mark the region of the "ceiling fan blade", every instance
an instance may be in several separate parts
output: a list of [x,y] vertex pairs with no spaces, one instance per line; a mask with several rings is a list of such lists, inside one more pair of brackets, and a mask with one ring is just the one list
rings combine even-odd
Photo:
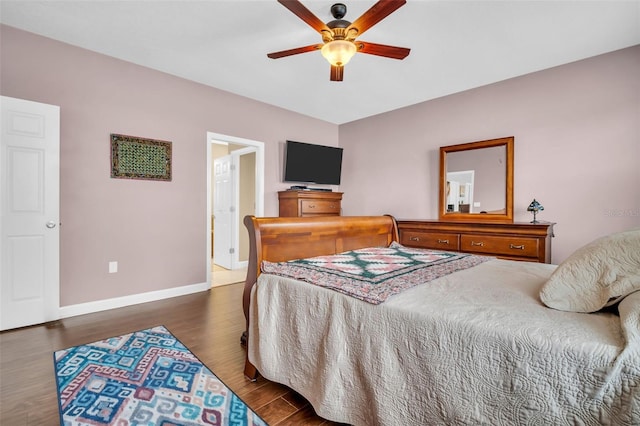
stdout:
[[403,59],[410,54],[410,49],[401,47],[385,45],[361,41],[355,41],[359,53],[363,53],[380,56],[396,59]]
[[278,2],[288,9],[318,32],[322,34],[322,31],[330,31],[326,24],[317,17],[298,0],[278,0]]
[[331,68],[330,79],[332,81],[343,81],[344,67],[345,66],[333,66],[332,64]]
[[309,52],[318,50],[322,48],[323,44],[315,44],[312,45],[291,49],[267,54],[268,57],[272,59],[276,59],[288,56]]
[[347,28],[347,32],[351,29],[357,29],[357,35],[358,37],[374,25],[405,4],[407,0],[380,0],[357,19]]

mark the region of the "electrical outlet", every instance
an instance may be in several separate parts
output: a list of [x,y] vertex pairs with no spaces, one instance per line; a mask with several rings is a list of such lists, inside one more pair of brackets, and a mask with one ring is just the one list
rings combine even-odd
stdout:
[[109,264],[109,273],[117,273],[118,271],[118,262],[116,261],[110,261]]

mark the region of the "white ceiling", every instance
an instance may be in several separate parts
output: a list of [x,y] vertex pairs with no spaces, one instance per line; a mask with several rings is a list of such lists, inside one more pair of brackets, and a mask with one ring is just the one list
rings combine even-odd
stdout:
[[[274,60],[266,58],[268,53],[322,42],[319,34],[275,0],[138,1],[56,0],[0,0],[0,22],[71,44],[334,123],[340,124],[480,86],[634,45],[640,44],[640,1],[526,1],[522,0],[420,1],[412,0],[367,31],[359,40],[411,48],[411,54],[402,61],[358,53],[346,66],[343,82],[329,82],[329,65],[318,51]],[[303,4],[324,22],[331,21],[330,6],[336,1],[302,0]],[[348,9],[345,19],[353,21],[374,4],[375,0],[343,0]]]

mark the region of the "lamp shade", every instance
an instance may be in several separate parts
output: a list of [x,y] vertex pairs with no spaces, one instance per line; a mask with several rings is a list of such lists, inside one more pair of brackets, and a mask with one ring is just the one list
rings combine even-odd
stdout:
[[533,200],[530,204],[527,209],[527,211],[534,212],[536,212],[544,210],[544,207],[535,199],[533,199]]
[[354,43],[344,40],[334,40],[327,43],[325,43],[321,49],[321,53],[330,64],[336,66],[344,66],[356,53],[357,49]]

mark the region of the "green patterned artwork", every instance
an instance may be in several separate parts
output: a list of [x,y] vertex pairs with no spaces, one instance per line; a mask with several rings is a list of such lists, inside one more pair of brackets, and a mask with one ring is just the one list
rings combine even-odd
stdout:
[[136,137],[116,134],[111,134],[111,160],[112,164],[111,178],[118,178],[158,180],[171,181],[171,142]]

